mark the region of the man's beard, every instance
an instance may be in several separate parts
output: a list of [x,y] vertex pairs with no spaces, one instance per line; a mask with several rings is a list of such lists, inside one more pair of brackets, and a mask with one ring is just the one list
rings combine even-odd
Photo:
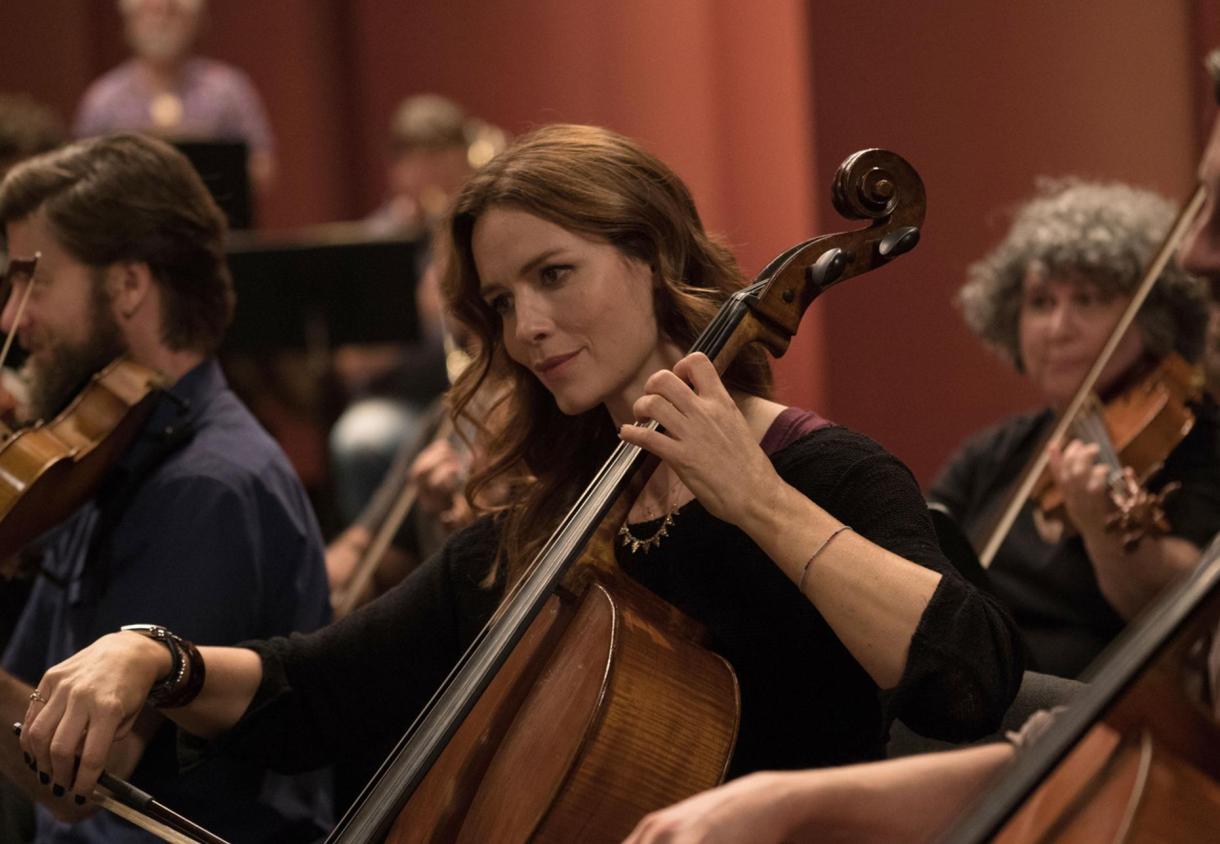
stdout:
[[63,410],[69,402],[85,385],[91,377],[124,352],[121,332],[109,309],[109,303],[105,292],[97,284],[91,308],[91,330],[88,338],[79,345],[70,345],[56,338],[49,338],[39,357],[30,354],[20,372],[29,386],[29,402],[26,414],[30,420],[49,420]]

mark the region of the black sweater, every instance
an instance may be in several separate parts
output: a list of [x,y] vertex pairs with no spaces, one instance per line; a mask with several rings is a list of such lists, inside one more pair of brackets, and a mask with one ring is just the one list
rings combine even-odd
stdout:
[[[836,426],[812,432],[771,457],[781,476],[859,534],[943,575],[911,643],[906,670],[897,688],[881,691],[843,646],[814,607],[742,531],[711,516],[696,500],[683,507],[664,542],[648,554],[620,550],[620,562],[628,573],[708,627],[714,648],[734,666],[740,682],[743,715],[731,773],[835,764],[880,757],[894,716],[926,734],[959,741],[992,732],[1019,685],[1022,663],[1014,629],[1004,611],[954,573],[938,549],[919,488],[907,468],[871,440]],[[499,593],[479,586],[496,551],[497,526],[484,519],[459,534],[398,587],[351,616],[317,633],[248,644],[263,657],[263,684],[245,717],[221,744],[227,751],[258,759],[277,769],[295,770],[358,757],[372,769],[397,740],[495,608]],[[650,535],[656,523],[635,526],[636,535]]]

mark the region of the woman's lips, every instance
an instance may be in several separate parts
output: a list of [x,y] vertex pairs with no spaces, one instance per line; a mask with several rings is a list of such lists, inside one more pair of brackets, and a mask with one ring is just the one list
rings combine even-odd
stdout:
[[552,374],[557,369],[577,355],[580,351],[576,351],[565,354],[554,356],[545,359],[535,365],[535,371],[541,376]]

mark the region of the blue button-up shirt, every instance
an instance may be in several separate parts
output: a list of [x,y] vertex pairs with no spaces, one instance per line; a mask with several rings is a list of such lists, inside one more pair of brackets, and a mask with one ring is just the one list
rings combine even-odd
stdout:
[[[159,402],[146,426],[92,501],[39,541],[43,548],[42,571],[2,660],[6,670],[35,685],[45,670],[123,624],[158,623],[201,645],[218,645],[314,629],[329,621],[329,602],[319,529],[306,495],[283,453],[229,389],[217,363],[210,359],[187,373]],[[311,840],[330,823],[324,781],[317,777],[286,780],[233,760],[210,760],[186,773],[178,770],[173,729],[159,730],[131,779],[171,808],[234,841]],[[69,828],[39,809],[39,842],[143,842],[157,839],[104,812]]]

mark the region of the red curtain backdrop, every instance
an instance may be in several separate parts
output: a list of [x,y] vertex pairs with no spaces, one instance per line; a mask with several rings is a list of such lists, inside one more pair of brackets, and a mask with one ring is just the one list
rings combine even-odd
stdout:
[[[780,399],[809,406],[869,434],[899,454],[925,483],[966,432],[1036,401],[1026,387],[968,336],[950,302],[967,266],[1003,234],[1006,209],[1031,192],[1036,176],[1069,174],[1133,182],[1181,198],[1188,189],[1213,107],[1199,62],[1220,39],[1220,15],[1207,0],[1067,0],[1054,4],[993,4],[962,0],[910,5],[886,0],[665,0],[412,0],[211,0],[201,52],[244,67],[264,95],[279,142],[280,180],[260,211],[264,227],[283,228],[364,215],[381,200],[386,162],[385,128],[395,102],[412,92],[439,91],[514,133],[557,120],[601,123],[638,138],[688,179],[708,225],[730,241],[748,275],[795,240],[853,225],[836,218],[826,196],[837,163],[856,148],[885,145],[910,159],[928,184],[929,212],[923,240],[916,252],[882,271],[854,280],[816,304],[788,355],[778,365]],[[88,81],[124,57],[118,14],[112,0],[11,1],[0,4],[0,91],[28,91],[69,117]]]

